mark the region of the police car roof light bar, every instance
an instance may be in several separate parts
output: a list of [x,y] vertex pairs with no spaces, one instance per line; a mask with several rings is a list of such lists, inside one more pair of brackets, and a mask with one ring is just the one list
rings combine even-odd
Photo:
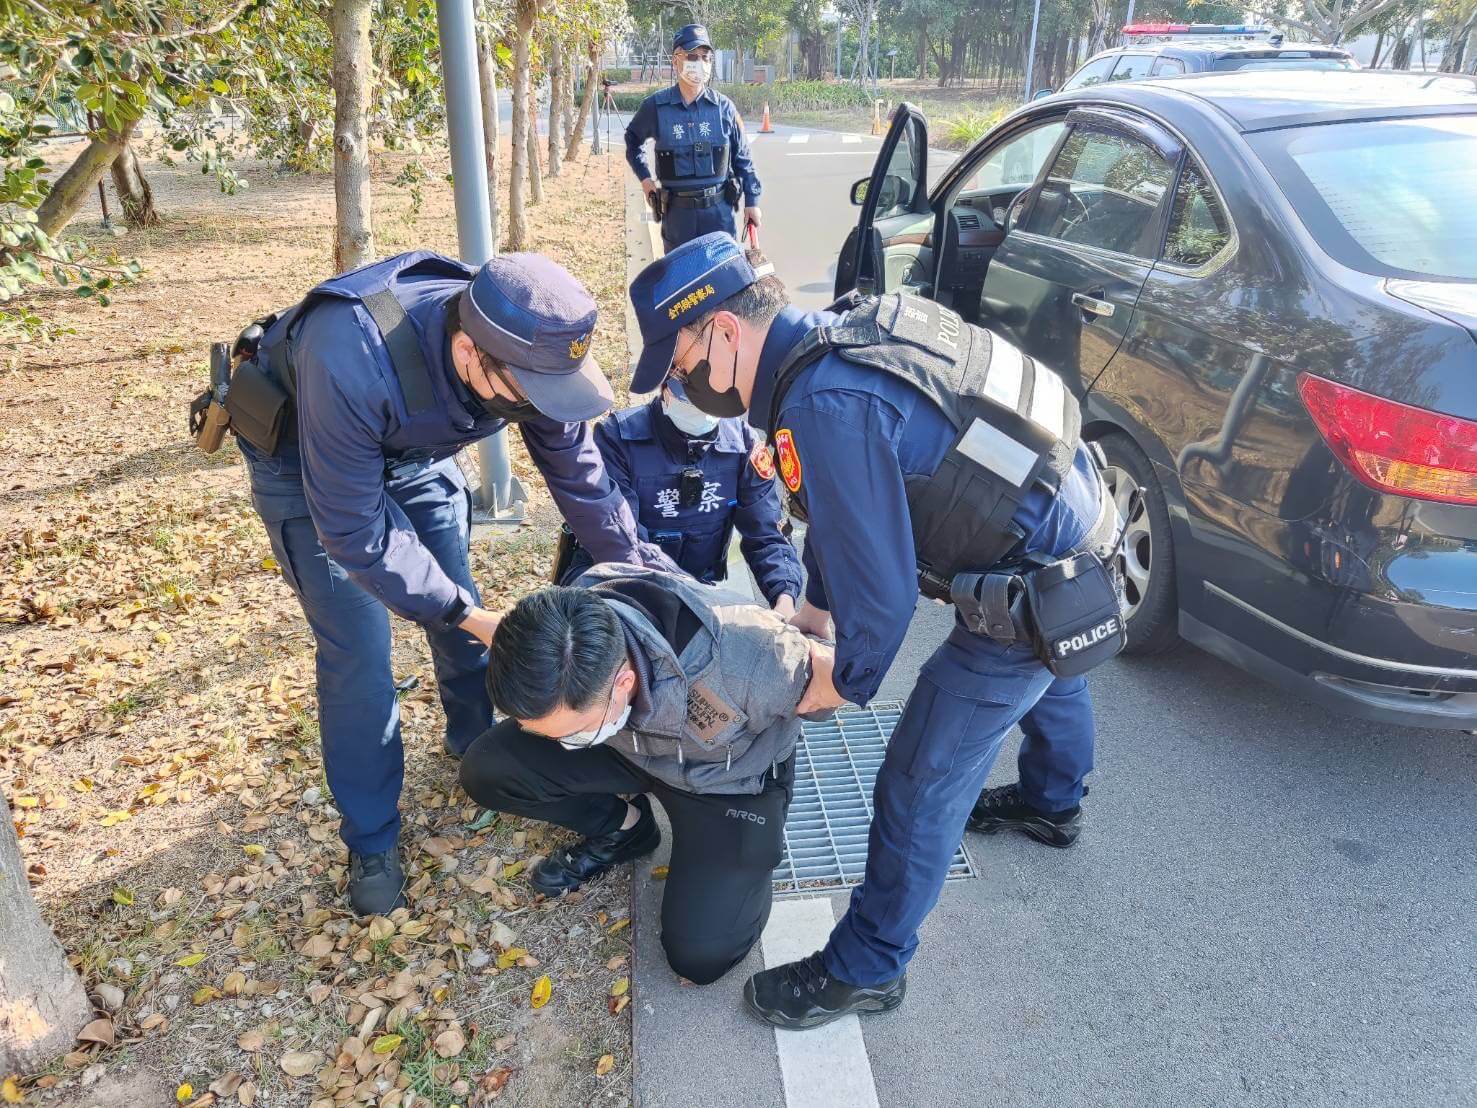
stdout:
[[1124,39],[1170,41],[1182,39],[1204,41],[1217,39],[1239,41],[1271,40],[1276,34],[1271,27],[1252,25],[1186,24],[1156,22],[1127,24],[1122,29]]

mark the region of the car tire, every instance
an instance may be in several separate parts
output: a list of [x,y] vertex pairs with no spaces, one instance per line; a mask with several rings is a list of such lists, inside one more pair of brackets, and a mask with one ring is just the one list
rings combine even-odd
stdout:
[[1127,637],[1125,654],[1152,655],[1170,650],[1180,642],[1175,566],[1168,505],[1149,458],[1128,435],[1116,431],[1098,440],[1108,463],[1104,477],[1121,513],[1126,511],[1133,486],[1143,488],[1143,497],[1125,522],[1126,533],[1115,562],[1123,577],[1128,608],[1125,624]]

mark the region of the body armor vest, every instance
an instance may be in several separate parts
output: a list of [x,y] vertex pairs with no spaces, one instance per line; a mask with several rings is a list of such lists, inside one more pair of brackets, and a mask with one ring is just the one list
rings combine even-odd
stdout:
[[[1026,536],[1012,520],[1029,491],[1038,486],[1054,494],[1071,468],[1080,439],[1080,412],[1076,400],[1055,372],[1033,361],[1011,344],[932,301],[904,293],[893,293],[860,302],[833,324],[813,329],[777,369],[766,427],[773,441],[787,392],[806,368],[830,353],[899,378],[920,392],[945,415],[955,431],[954,441],[935,472],[904,479],[922,592],[935,599],[948,599],[951,579],[958,573],[994,567]],[[803,517],[803,498],[793,493],[792,499]]]

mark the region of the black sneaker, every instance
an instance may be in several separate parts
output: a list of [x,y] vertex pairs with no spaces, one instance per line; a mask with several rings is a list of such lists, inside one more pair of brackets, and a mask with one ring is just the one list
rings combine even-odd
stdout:
[[356,914],[362,916],[387,915],[394,910],[408,904],[403,894],[404,876],[396,848],[382,853],[365,855],[351,852],[348,893],[351,904]]
[[641,813],[634,827],[583,840],[574,846],[560,849],[539,862],[529,873],[530,884],[550,898],[578,888],[585,882],[599,876],[614,866],[651,853],[661,843],[661,833],[651,809],[649,798],[642,793],[630,801]]
[[1070,847],[1080,834],[1083,818],[1080,805],[1059,813],[1047,814],[1026,803],[1022,797],[1018,783],[985,789],[975,804],[968,820],[968,828],[986,834],[1009,830],[1021,831],[1040,842],[1059,848]]
[[853,1012],[881,1012],[894,1010],[902,1003],[906,990],[906,975],[880,986],[854,986],[828,976],[820,951],[805,958],[754,974],[745,984],[744,997],[749,1010],[763,1020],[783,1029],[806,1029],[820,1026]]

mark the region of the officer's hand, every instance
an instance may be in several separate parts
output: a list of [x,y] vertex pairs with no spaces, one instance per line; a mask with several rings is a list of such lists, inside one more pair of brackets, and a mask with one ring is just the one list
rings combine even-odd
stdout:
[[840,695],[834,685],[834,647],[813,640],[809,643],[812,676],[796,709],[797,716],[810,716],[816,713],[831,711],[846,703],[845,698]]
[[501,617],[479,607],[472,607],[459,625],[461,629],[465,630],[490,648]]
[[762,215],[760,207],[756,206],[750,206],[745,208],[745,223],[752,225],[757,231],[762,225]]
[[773,603],[772,610],[788,621],[796,614],[794,598],[788,594],[783,594]]
[[641,181],[641,186],[645,195],[649,200],[652,194],[656,192],[659,186],[655,179],[647,178]]
[[808,600],[802,603],[798,611],[789,618],[789,622],[803,633],[813,638],[833,640],[832,623],[829,613],[813,605]]

